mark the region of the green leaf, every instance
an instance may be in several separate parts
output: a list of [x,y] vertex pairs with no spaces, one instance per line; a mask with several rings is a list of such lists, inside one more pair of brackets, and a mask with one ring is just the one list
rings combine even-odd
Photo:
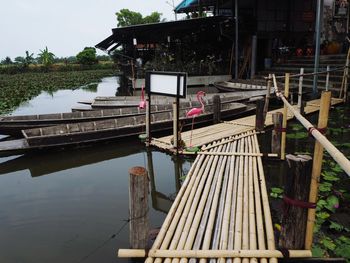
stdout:
[[345,236],[340,236],[337,240],[343,243],[345,243],[349,245],[350,245],[350,238],[349,238]]
[[330,217],[330,214],[326,212],[319,212],[321,213],[317,213],[316,216],[321,219],[326,219]]
[[312,256],[315,257],[324,257],[325,251],[320,247],[316,245],[315,244],[312,248]]
[[324,237],[320,242],[325,248],[329,250],[334,251],[336,247],[336,244],[328,237]]
[[340,232],[344,230],[344,226],[341,225],[333,221],[330,221],[331,224],[330,224],[329,228],[332,229],[336,230],[336,231]]
[[327,203],[325,200],[321,199],[319,199],[317,203],[316,211],[317,209],[317,211],[321,211]]
[[332,184],[328,182],[324,182],[320,184],[319,187],[319,191],[322,192],[330,192],[332,189]]
[[335,174],[337,173],[329,171],[326,171],[322,172],[323,179],[327,181],[337,181],[341,179]]
[[348,259],[347,260],[348,263],[350,259],[350,245],[344,243],[344,244],[337,246],[335,250],[334,251],[335,255],[338,256]]
[[335,212],[335,211],[339,206],[339,201],[338,197],[337,197],[333,195],[329,196],[326,200],[326,202],[325,209],[326,207],[329,211],[334,212]]
[[270,196],[274,198],[282,198],[282,194],[284,190],[281,188],[276,187],[272,187],[271,190]]

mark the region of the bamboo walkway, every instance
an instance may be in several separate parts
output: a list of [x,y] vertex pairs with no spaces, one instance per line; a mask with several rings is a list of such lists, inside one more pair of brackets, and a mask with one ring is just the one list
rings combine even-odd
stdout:
[[[196,158],[166,218],[145,262],[150,263],[157,263],[164,262],[168,263],[223,262],[231,263],[250,262],[277,262],[277,258],[283,257],[282,253],[275,248],[275,241],[260,151],[256,133],[252,130],[239,135],[210,143]],[[310,257],[312,252],[302,250],[289,252],[289,257]]]
[[[254,116],[250,116],[231,121],[230,121],[193,130],[192,141],[192,146],[195,147],[195,146],[200,147],[215,141],[232,136],[238,135],[245,132],[254,130],[255,126],[255,114]],[[162,150],[173,152],[174,150],[173,146],[171,142],[173,135],[160,138],[152,138],[151,145],[156,147]],[[320,99],[308,101],[304,109],[306,114],[310,114],[319,111],[320,103]],[[275,112],[281,111],[284,109],[279,109],[268,112],[266,117],[265,126],[269,126],[273,125],[272,120],[272,114]],[[190,142],[191,131],[181,132],[181,138],[188,146]],[[343,102],[344,101],[340,99],[332,98],[331,102],[332,106]],[[292,113],[288,110],[288,121],[294,117]],[[297,108],[297,105],[293,106]]]

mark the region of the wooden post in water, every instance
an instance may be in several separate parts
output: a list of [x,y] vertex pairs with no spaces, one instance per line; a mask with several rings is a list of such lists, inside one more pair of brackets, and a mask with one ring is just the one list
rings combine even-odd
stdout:
[[[284,160],[285,160],[285,156],[286,140],[286,134],[287,122],[287,118],[288,110],[286,105],[284,105],[283,112],[282,132],[281,147],[281,159]],[[288,101],[289,91],[289,81],[290,75],[291,74],[287,73],[285,75],[285,87],[284,96]]]
[[269,106],[269,102],[271,90],[272,82],[272,76],[270,73],[269,76],[267,83],[267,92],[266,94],[264,107],[263,112],[263,124],[265,123],[266,117],[268,110]]
[[129,184],[129,209],[130,231],[129,235],[131,248],[146,248],[148,240],[149,228],[148,209],[148,201],[149,185],[148,174],[146,169],[142,167],[134,167],[129,170],[130,177]]
[[307,221],[307,210],[308,206],[309,187],[311,179],[312,163],[312,158],[307,155],[297,155],[297,156],[288,154],[286,157],[289,169],[286,177],[286,181],[284,189],[283,206],[280,240],[279,241],[279,246],[288,249],[303,249],[305,242],[305,232]]
[[299,86],[298,87],[298,104],[299,112],[301,112],[302,102],[302,90],[303,80],[304,68],[300,68]]
[[306,101],[302,101],[301,104],[300,110],[300,114],[303,116],[305,116],[305,111]]
[[213,95],[213,124],[217,124],[221,122],[221,100],[219,95],[215,95],[214,97]]
[[150,146],[149,145],[151,141],[151,110],[151,106],[150,104],[151,102],[149,94],[146,100],[146,146]]
[[[311,185],[310,186],[309,203],[316,203],[318,198],[318,191],[321,171],[322,167],[323,157],[323,146],[317,140],[316,142],[314,152],[313,164]],[[324,91],[321,96],[320,109],[318,123],[318,129],[323,129],[327,128],[329,111],[331,100],[331,91]],[[308,209],[308,217],[306,233],[305,242],[305,249],[311,249],[312,244],[313,240],[313,231],[315,220],[315,209]]]
[[271,152],[280,155],[281,153],[281,140],[282,128],[283,114],[280,112],[276,112],[272,114],[272,118],[274,126],[274,128],[272,132],[271,148]]
[[176,100],[174,103],[173,101],[173,130],[174,142],[173,144],[174,148],[178,149],[178,141],[179,143],[178,134],[178,118],[177,113],[178,115],[177,106]]
[[264,110],[264,100],[262,99],[260,99],[256,101],[256,118],[255,127],[256,131],[262,131],[264,128],[264,116],[263,118]]

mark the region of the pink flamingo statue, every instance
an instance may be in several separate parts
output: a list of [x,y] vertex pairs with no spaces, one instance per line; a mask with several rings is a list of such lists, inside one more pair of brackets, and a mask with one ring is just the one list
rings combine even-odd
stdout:
[[145,109],[146,107],[146,102],[144,96],[144,85],[142,85],[141,88],[141,101],[139,102],[139,106],[137,106],[141,109]]
[[193,132],[194,120],[196,116],[198,116],[204,112],[204,107],[203,96],[207,95],[206,94],[204,91],[198,91],[197,94],[197,99],[200,103],[201,104],[201,108],[193,108],[186,113],[186,117],[192,117],[192,125],[190,139],[190,147],[192,147],[192,138]]

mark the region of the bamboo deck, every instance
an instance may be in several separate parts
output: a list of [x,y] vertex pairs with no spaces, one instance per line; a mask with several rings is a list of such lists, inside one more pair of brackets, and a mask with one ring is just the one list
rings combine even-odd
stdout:
[[[200,147],[215,141],[232,136],[238,135],[245,132],[254,130],[255,126],[255,114],[254,116],[250,116],[231,121],[205,127],[193,130],[192,141],[192,146],[195,147],[195,146]],[[151,145],[165,151],[174,152],[174,148],[171,142],[173,135],[160,138],[152,138]],[[306,114],[310,114],[315,112],[319,110],[320,104],[320,99],[308,101],[304,109]],[[266,117],[265,126],[269,126],[273,125],[272,120],[272,113],[280,111],[281,113],[283,109],[279,109],[268,112]],[[190,145],[191,131],[181,132],[181,137],[187,146]],[[344,100],[332,98],[331,103],[333,106],[342,102]],[[288,110],[288,121],[294,117],[292,113]],[[293,106],[297,108],[297,105]],[[187,152],[182,152],[185,154]]]
[[[226,262],[230,263],[251,262],[277,262],[277,258],[283,257],[282,253],[275,248],[275,241],[261,157],[256,132],[248,131],[242,134],[215,141],[207,145],[197,157],[188,174],[168,214],[145,262],[150,263],[157,263],[164,262],[168,263],[207,262]],[[311,257],[311,251],[290,251],[290,256],[303,257]]]

